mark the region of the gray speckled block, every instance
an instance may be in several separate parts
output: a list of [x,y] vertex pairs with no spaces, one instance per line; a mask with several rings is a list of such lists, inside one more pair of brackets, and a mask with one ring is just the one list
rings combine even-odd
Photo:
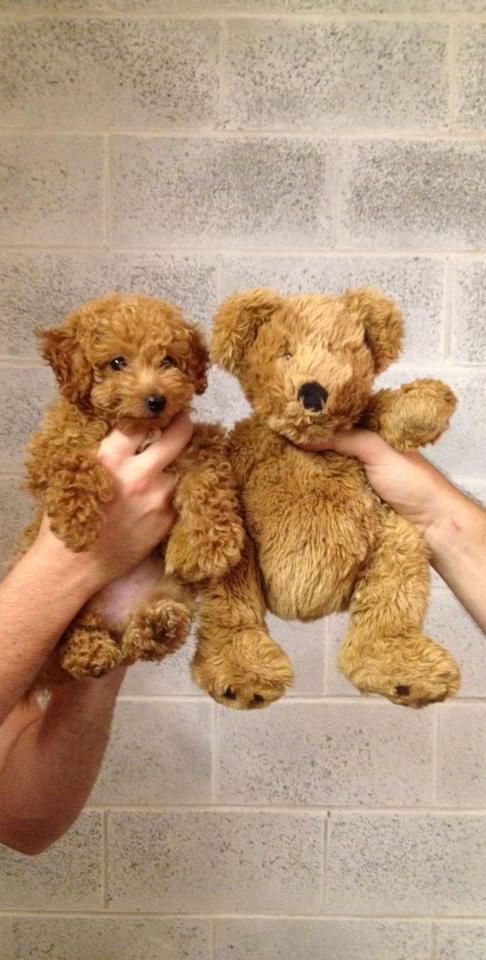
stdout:
[[52,910],[96,910],[102,907],[102,833],[101,814],[92,811],[85,812],[67,834],[47,851],[34,858],[29,858],[0,845],[0,901],[3,911],[10,908]]
[[454,247],[459,250],[486,246],[486,193],[483,188],[486,171],[486,143],[465,141],[361,141],[341,143],[342,179],[342,217],[338,235],[338,246],[375,248],[385,246],[394,249],[401,247],[440,249]]
[[108,895],[110,908],[118,910],[209,913],[243,912],[312,914],[320,910],[323,849],[323,826],[321,817],[314,815],[192,811],[184,812],[144,812],[111,813],[109,819]]
[[[460,13],[464,12],[481,13],[486,10],[486,0],[204,0],[205,13],[211,10],[215,12],[239,12],[243,13],[288,12],[357,13],[371,14],[388,13],[396,14],[419,13]],[[97,0],[86,0],[90,10],[92,5],[96,10],[101,3],[103,8],[117,12],[121,11],[199,12],[201,8],[201,0]],[[19,3],[25,6],[34,4],[37,0],[0,0],[0,9]],[[63,2],[77,6],[84,0],[54,0],[50,6],[57,9],[58,5]],[[39,4],[46,5],[50,0],[39,0]]]
[[340,649],[349,625],[349,612],[331,615],[326,619],[328,636],[326,646],[325,673],[325,694],[335,696],[360,696],[359,691],[340,671],[338,665],[338,658]]
[[[424,627],[427,634],[447,647],[461,666],[462,680],[459,697],[478,696],[486,696],[486,647],[483,634],[479,627],[474,623],[454,596],[448,589],[433,589],[431,595]],[[329,637],[326,664],[326,693],[333,695],[359,695],[355,688],[339,671],[337,665],[338,652],[347,628],[348,614],[341,614],[329,618]]]
[[80,917],[19,916],[15,918],[0,917],[0,960],[25,960],[28,956],[34,960],[91,960],[209,960],[209,938],[207,921],[197,919],[173,918],[168,919],[123,917],[112,918]]
[[288,702],[272,706],[262,714],[231,712],[222,707],[216,710],[216,800],[221,803],[251,804],[260,803],[356,806],[402,806],[425,805],[432,800],[432,713],[405,712],[385,703],[315,704],[293,704]]
[[218,422],[228,428],[232,427],[235,422],[248,416],[252,411],[238,383],[233,376],[213,366],[209,372],[208,381],[208,389],[202,396],[197,398],[194,405],[198,419],[213,422]]
[[[262,13],[269,12],[305,12],[374,14],[387,13],[397,14],[420,13],[475,13],[480,14],[486,12],[486,0],[205,0],[204,12],[238,12],[248,14],[252,12]],[[17,12],[24,12],[44,10],[51,12],[111,12],[198,13],[201,9],[201,0],[0,0],[0,11]]]
[[426,923],[394,922],[385,920],[367,921],[339,920],[230,919],[215,921],[215,960],[256,960],[263,957],[268,960],[353,960],[430,960],[430,925]]
[[192,636],[182,649],[164,659],[161,663],[141,662],[133,665],[127,672],[122,689],[122,696],[153,696],[176,695],[204,695],[200,688],[192,682],[190,671],[190,664],[194,650],[194,640]]
[[46,19],[0,23],[0,93],[4,125],[33,129],[54,125],[57,130],[115,127],[138,128],[145,126],[185,126],[198,127],[212,125],[217,119],[218,84],[218,42],[219,24],[215,21],[184,21],[92,19]]
[[117,136],[112,139],[111,153],[112,175],[112,237],[116,244],[132,246],[195,242],[200,245],[223,243],[230,248],[236,244],[266,245],[299,244],[323,245],[331,241],[333,146],[328,142],[294,139],[253,137],[224,139],[144,138]]
[[[72,12],[81,13],[87,13],[100,12],[107,9],[107,4],[112,0],[0,0],[0,12],[7,12],[12,14],[37,12],[62,13]],[[133,0],[135,5],[139,0]]]
[[436,924],[436,954],[437,960],[484,960],[486,953],[486,922],[466,923],[457,921],[452,923],[440,922]]
[[235,291],[248,289],[254,286],[268,286],[285,293],[318,291],[338,294],[349,288],[365,285],[376,286],[397,299],[404,314],[406,330],[404,360],[419,362],[435,360],[441,353],[444,265],[439,259],[412,257],[392,257],[326,256],[238,257],[225,257],[223,264],[223,295],[229,295]]
[[107,251],[58,253],[54,252],[12,252],[2,251],[0,257],[0,352],[27,357],[37,355],[37,343],[33,334],[34,327],[55,325],[80,304],[111,291],[142,292],[168,300],[180,306],[188,319],[201,322],[206,328],[216,307],[216,261],[204,257],[178,256],[154,252],[124,253]]
[[211,800],[211,754],[210,731],[211,701],[201,702],[118,702],[110,742],[100,778],[91,797],[92,804],[122,804],[205,803]]
[[486,24],[459,24],[456,28],[456,68],[457,72],[456,85],[457,89],[454,120],[460,127],[470,129],[483,129],[486,125]]
[[2,213],[0,224],[0,243],[7,244],[85,245],[101,243],[103,239],[102,154],[102,137],[14,135],[0,135],[0,206]]
[[455,807],[486,807],[486,703],[449,704],[439,714],[438,800],[441,805]]
[[318,24],[299,21],[230,20],[226,46],[224,119],[232,127],[282,126],[335,128],[372,127],[402,128],[407,127],[442,127],[447,121],[447,81],[446,77],[447,27],[441,24],[347,23]]
[[318,695],[323,692],[324,680],[324,626],[322,620],[305,623],[298,621],[284,621],[271,614],[267,614],[267,626],[272,637],[281,645],[292,661],[295,674],[295,684],[288,692],[287,696],[297,695],[301,696],[310,695]]
[[486,294],[486,261],[457,261],[454,266],[453,281],[452,357],[457,362],[486,363],[486,324],[484,316],[484,305]]
[[3,367],[0,373],[0,406],[3,412],[0,422],[0,469],[14,471],[21,467],[25,458],[25,443],[38,426],[47,403],[55,395],[54,379],[50,371],[42,368],[25,368]]
[[484,883],[486,864],[486,817],[470,815],[372,814],[359,815],[337,814],[330,819],[327,864],[327,889],[326,910],[331,913],[381,915],[385,912],[396,916],[413,914],[419,916],[438,914],[481,915],[486,910],[486,889]]
[[20,477],[12,474],[0,475],[0,570],[8,563],[20,532],[27,522],[32,512],[32,502],[29,496],[20,490]]

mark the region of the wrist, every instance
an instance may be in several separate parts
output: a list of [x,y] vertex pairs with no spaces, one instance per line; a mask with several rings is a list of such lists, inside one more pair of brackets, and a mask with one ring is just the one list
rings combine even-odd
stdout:
[[79,600],[80,606],[84,603],[105,584],[106,580],[95,559],[89,551],[75,552],[71,550],[49,530],[41,535],[32,545],[26,556],[42,573],[47,574],[52,582],[62,583],[70,594]]
[[431,554],[431,560],[434,566],[438,566],[451,555],[467,554],[474,551],[479,541],[486,540],[486,513],[484,509],[450,484],[447,484],[448,489],[440,491],[438,497],[435,508],[431,511],[428,521],[424,527],[424,535]]

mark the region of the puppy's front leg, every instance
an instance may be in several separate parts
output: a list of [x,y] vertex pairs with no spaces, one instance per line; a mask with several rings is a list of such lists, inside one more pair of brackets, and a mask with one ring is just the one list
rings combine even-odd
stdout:
[[81,551],[89,548],[97,538],[101,525],[103,513],[103,504],[111,498],[113,489],[111,476],[107,470],[91,453],[81,450],[58,452],[49,462],[49,477],[43,496],[46,511],[50,519],[53,532],[73,551]]
[[199,426],[192,449],[187,456],[188,468],[180,481],[174,501],[179,516],[168,542],[166,557],[166,572],[176,573],[186,581],[196,582],[209,578],[219,578],[240,561],[244,537],[234,475],[227,455],[225,441],[219,428]]

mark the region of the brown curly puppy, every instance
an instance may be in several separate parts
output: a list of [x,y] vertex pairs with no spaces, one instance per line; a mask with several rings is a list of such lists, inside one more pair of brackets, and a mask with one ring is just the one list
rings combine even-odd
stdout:
[[340,658],[341,669],[362,692],[381,694],[399,704],[418,707],[456,693],[459,683],[459,669],[447,651],[421,632],[430,585],[426,544],[417,529],[378,499],[360,463],[331,451],[312,453],[300,448],[312,442],[327,440],[336,430],[361,425],[376,430],[397,449],[409,450],[437,439],[446,427],[456,402],[449,388],[437,380],[419,380],[395,390],[372,391],[375,377],[400,355],[403,321],[397,306],[378,291],[366,288],[335,296],[315,294],[284,297],[263,288],[230,298],[216,316],[213,340],[214,360],[237,376],[255,413],[235,426],[231,438],[231,456],[244,507],[247,538],[241,563],[211,589],[202,608],[200,638],[192,670],[197,681],[218,701],[237,708],[261,707],[280,697],[292,680],[292,668],[286,655],[269,636],[264,622],[267,608],[281,618],[307,621],[350,608],[351,623]]
[[[148,296],[112,294],[82,306],[58,328],[40,331],[43,355],[51,365],[59,383],[61,398],[48,412],[44,424],[29,444],[28,485],[39,501],[39,513],[24,535],[24,549],[34,537],[44,510],[49,515],[53,531],[74,551],[86,550],[98,537],[104,505],[113,492],[110,473],[96,458],[97,447],[115,425],[129,431],[135,424],[156,432],[167,426],[177,413],[188,410],[194,394],[205,391],[208,354],[200,330],[185,321],[180,311],[169,303]],[[148,582],[136,604],[108,587],[89,602],[66,632],[59,651],[62,666],[74,676],[100,675],[120,664],[129,664],[138,659],[159,660],[182,645],[189,631],[196,592],[194,584],[222,574],[240,558],[243,536],[236,494],[223,431],[217,426],[198,424],[190,444],[170,469],[180,478],[174,500],[179,518],[160,551],[148,560],[140,577]],[[159,580],[154,589],[154,564]]]

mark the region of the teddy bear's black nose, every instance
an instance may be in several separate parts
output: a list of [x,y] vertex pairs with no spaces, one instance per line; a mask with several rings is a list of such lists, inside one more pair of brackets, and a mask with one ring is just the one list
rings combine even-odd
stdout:
[[150,395],[145,398],[145,403],[148,408],[151,412],[156,414],[160,413],[164,409],[166,402],[166,398],[161,395]]
[[328,397],[328,391],[317,382],[314,381],[303,384],[298,391],[298,399],[302,401],[306,409],[316,411],[320,411],[324,406]]

